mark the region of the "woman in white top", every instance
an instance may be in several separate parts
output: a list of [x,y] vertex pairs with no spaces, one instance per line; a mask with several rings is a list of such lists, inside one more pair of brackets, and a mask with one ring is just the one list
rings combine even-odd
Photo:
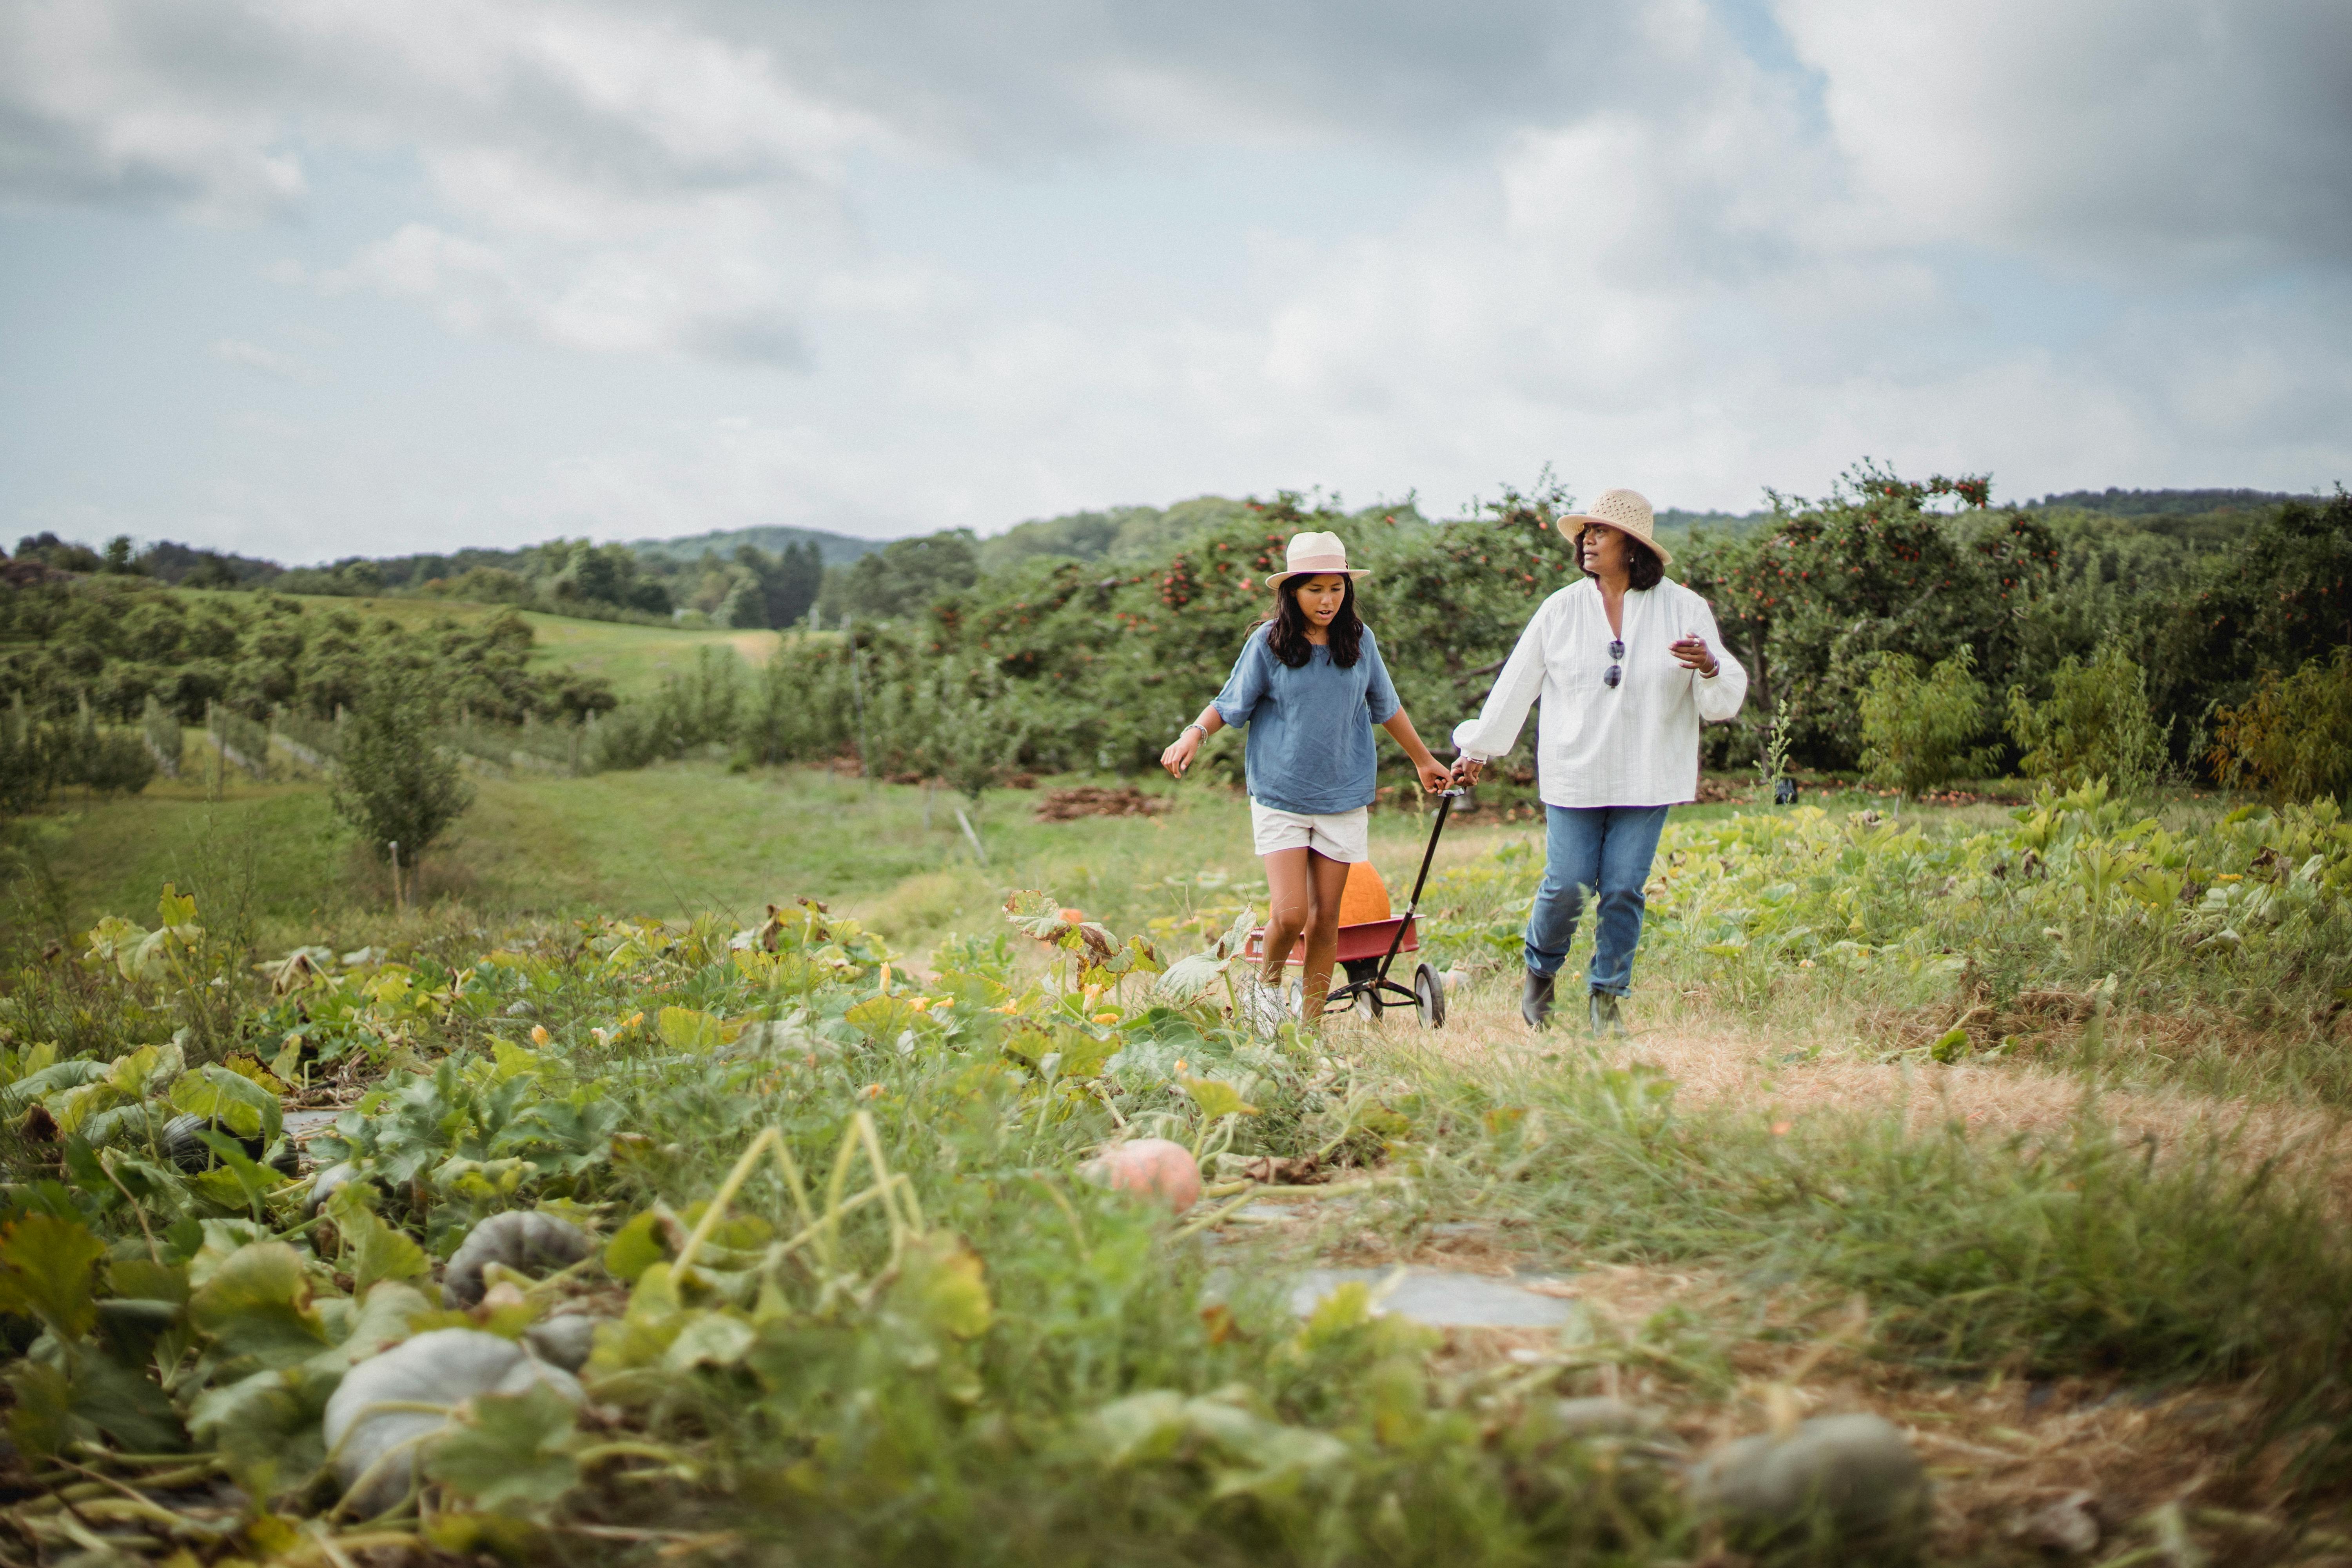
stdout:
[[1655,542],[1652,506],[1632,489],[1611,489],[1588,512],[1562,518],[1558,524],[1576,547],[1585,578],[1547,598],[1524,631],[1477,718],[1455,728],[1458,777],[1475,784],[1484,763],[1511,751],[1533,700],[1542,698],[1538,746],[1538,789],[1547,815],[1547,866],[1527,925],[1522,1014],[1532,1027],[1544,1027],[1552,1008],[1555,980],[1571,942],[1587,889],[1598,892],[1594,948],[1587,975],[1589,1020],[1595,1032],[1623,1033],[1618,1001],[1627,994],[1645,901],[1643,889],[1668,807],[1696,798],[1700,723],[1734,718],[1745,699],[1747,673],[1721,644],[1716,619],[1703,597],[1662,575],[1672,556]]

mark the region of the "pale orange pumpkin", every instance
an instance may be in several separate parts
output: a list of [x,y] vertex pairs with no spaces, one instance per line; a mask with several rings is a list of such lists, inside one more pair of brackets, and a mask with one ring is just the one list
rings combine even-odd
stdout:
[[1190,1208],[1199,1198],[1203,1185],[1199,1165],[1188,1149],[1167,1139],[1147,1138],[1108,1146],[1080,1169],[1082,1176],[1113,1189],[1159,1198],[1179,1213]]

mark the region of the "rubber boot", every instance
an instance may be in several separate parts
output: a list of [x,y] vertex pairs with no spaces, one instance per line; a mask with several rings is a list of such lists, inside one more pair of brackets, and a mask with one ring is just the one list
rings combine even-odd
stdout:
[[1554,1003],[1555,977],[1539,975],[1528,971],[1525,975],[1521,1008],[1523,1018],[1530,1027],[1539,1030],[1546,1028]]
[[1622,1016],[1619,996],[1595,989],[1589,994],[1589,1017],[1591,1033],[1596,1037],[1623,1037],[1627,1032]]

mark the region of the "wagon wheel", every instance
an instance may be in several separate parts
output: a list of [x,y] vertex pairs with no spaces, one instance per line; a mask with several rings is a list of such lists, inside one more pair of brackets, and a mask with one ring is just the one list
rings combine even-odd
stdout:
[[1380,1022],[1383,1006],[1378,984],[1382,965],[1378,959],[1342,960],[1342,968],[1350,984],[1362,986],[1353,1000],[1353,1010],[1360,1016],[1370,1022]]
[[1443,978],[1430,963],[1423,962],[1416,967],[1413,984],[1416,1009],[1421,1025],[1426,1028],[1443,1027],[1445,1016],[1445,1000]]

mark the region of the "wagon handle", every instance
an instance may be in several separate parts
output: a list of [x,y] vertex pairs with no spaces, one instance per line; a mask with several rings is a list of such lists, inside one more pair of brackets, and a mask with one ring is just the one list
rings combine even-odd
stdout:
[[1381,962],[1379,978],[1385,983],[1391,963],[1401,947],[1402,937],[1413,920],[1440,837],[1454,799],[1466,792],[1457,786],[1439,792],[1440,805],[1409,901],[1406,916],[1398,924],[1392,935],[1391,946]]

